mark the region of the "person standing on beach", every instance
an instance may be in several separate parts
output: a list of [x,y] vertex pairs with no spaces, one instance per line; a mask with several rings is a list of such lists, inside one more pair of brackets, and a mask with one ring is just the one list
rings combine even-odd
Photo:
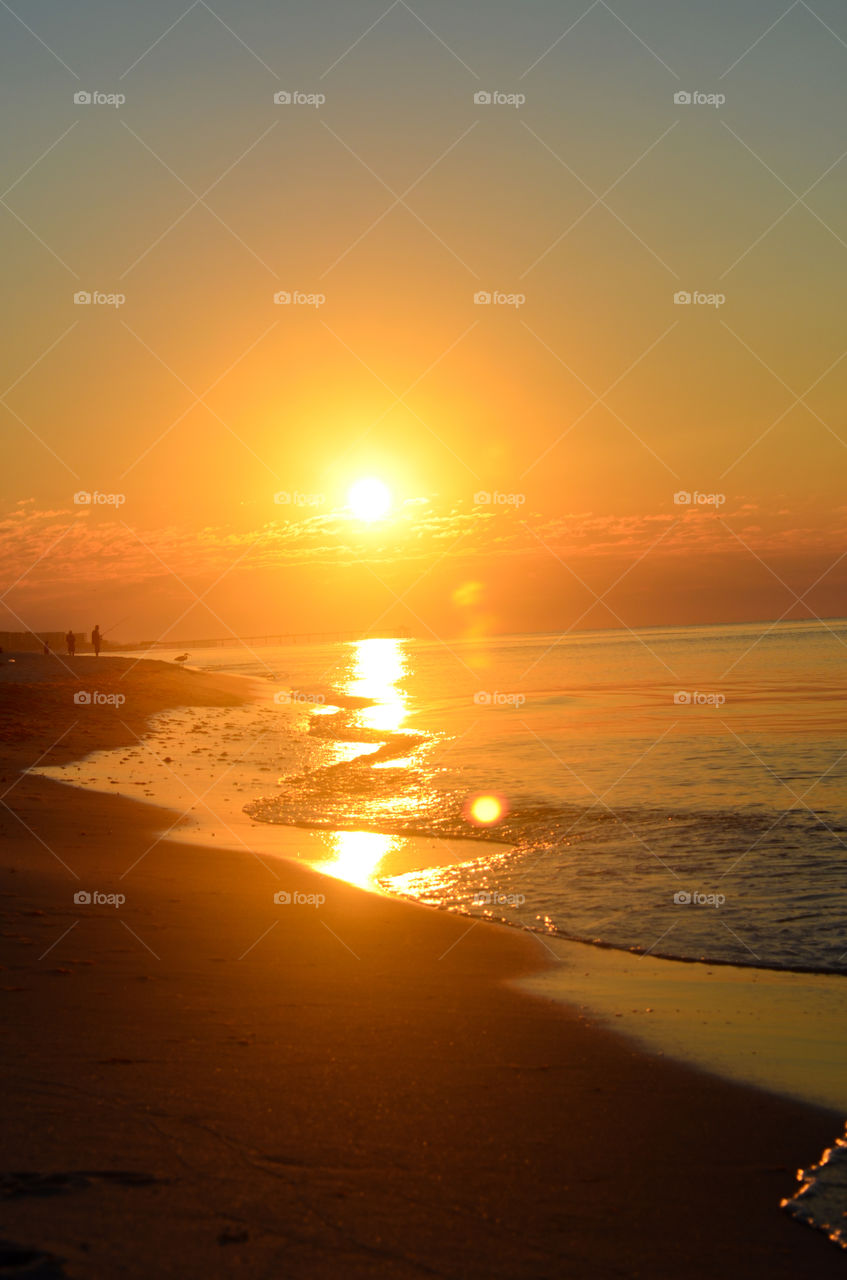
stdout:
[[101,642],[101,636],[99,624],[94,627],[91,637],[91,639],[95,654],[95,657],[99,657]]
[[72,657],[75,655],[75,636],[72,630],[70,628],[65,637],[68,655]]

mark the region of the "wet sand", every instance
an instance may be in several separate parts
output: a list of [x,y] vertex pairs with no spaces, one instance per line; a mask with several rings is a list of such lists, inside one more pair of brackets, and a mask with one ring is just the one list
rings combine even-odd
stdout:
[[728,1076],[801,1100],[830,1107],[847,1117],[847,979],[839,974],[813,974],[671,960],[550,938],[547,943],[560,964],[525,981],[526,990],[573,1004],[650,1051],[659,1051]]
[[[1,1237],[30,1254],[40,1276],[464,1276],[667,1277],[842,1275],[840,1251],[780,1212],[779,1199],[793,1191],[796,1166],[813,1162],[841,1129],[841,1114],[733,1083],[644,1051],[606,1028],[588,1025],[578,1008],[516,989],[514,980],[540,978],[553,961],[533,937],[366,892],[288,860],[158,838],[173,815],[119,796],[96,794],[19,773],[66,734],[44,760],[71,760],[97,747],[131,745],[153,712],[177,704],[235,705],[247,695],[245,684],[147,661],[76,659],[71,676],[58,662],[36,658],[0,668],[3,967],[0,977],[6,1093]],[[100,692],[124,691],[126,704],[77,707],[71,696],[81,680]],[[101,903],[75,903],[79,892],[106,895]]]

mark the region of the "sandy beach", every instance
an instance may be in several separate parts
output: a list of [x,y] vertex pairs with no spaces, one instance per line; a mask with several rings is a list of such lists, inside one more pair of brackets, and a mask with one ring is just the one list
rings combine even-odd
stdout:
[[[317,873],[290,857],[160,838],[174,814],[118,795],[97,794],[20,772],[36,763],[69,763],[98,748],[136,745],[151,715],[174,706],[237,707],[255,695],[247,681],[124,658],[62,660],[4,655],[0,678],[3,970],[6,1171],[1,1229],[3,1274],[47,1277],[174,1276],[715,1277],[842,1275],[841,1251],[781,1213],[779,1200],[794,1191],[796,1168],[814,1161],[843,1127],[841,1113],[742,1085],[639,1047],[543,989],[555,960],[532,936],[381,896]],[[275,833],[280,849],[296,853],[298,833]]]
[[844,319],[847,4],[759,0],[736,4],[405,0],[0,2],[6,339],[0,350],[4,434],[0,609],[0,996],[4,1166],[0,1173],[0,1276],[30,1280],[835,1280],[847,1265],[847,541]]

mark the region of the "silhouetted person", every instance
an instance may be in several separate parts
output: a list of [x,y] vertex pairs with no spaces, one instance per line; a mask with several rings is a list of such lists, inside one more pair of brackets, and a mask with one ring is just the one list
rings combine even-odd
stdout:
[[67,647],[68,655],[72,657],[75,655],[75,636],[72,630],[69,630],[66,634],[65,638]]
[[101,635],[99,625],[96,625],[91,635],[91,639],[95,654],[95,657],[99,657],[101,645]]
[[45,641],[43,645],[43,656],[49,656],[50,650],[49,642]]

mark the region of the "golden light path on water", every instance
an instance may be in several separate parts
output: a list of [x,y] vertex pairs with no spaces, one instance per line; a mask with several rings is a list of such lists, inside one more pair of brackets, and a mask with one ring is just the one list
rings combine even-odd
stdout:
[[[374,638],[361,641],[352,646],[350,665],[341,686],[345,695],[369,700],[368,705],[354,710],[350,717],[352,724],[371,733],[375,731],[390,741],[393,734],[403,735],[403,726],[409,713],[408,698],[402,686],[409,672],[409,663],[405,642],[398,639]],[[373,888],[384,871],[387,854],[400,851],[404,838],[375,831],[333,831],[331,856],[313,864],[316,870],[364,888]],[[503,795],[482,792],[469,797],[465,809],[465,817],[470,826],[496,826],[508,812],[508,803]],[[407,762],[394,754],[388,759],[374,763],[371,767],[401,770]],[[429,877],[439,878],[439,870],[416,872],[418,886]],[[384,815],[391,807],[391,801],[382,800],[381,811]],[[398,796],[397,803],[401,804],[405,798]]]
[[386,731],[397,731],[407,716],[408,698],[398,686],[398,681],[407,674],[408,664],[402,640],[377,638],[360,641],[354,646],[353,673],[343,689],[347,694],[372,699],[375,705],[364,708],[356,713],[356,722],[368,728]]
[[[365,728],[389,733],[399,730],[407,715],[409,701],[397,684],[408,672],[408,664],[402,640],[374,638],[358,642],[353,646],[352,671],[342,687],[345,693],[352,696],[371,699],[373,704],[355,711],[354,721]],[[333,857],[315,864],[316,870],[362,887],[373,885],[379,867],[388,852],[397,845],[397,837],[370,831],[337,831],[332,834]]]
[[313,864],[315,870],[364,888],[372,887],[379,867],[385,857],[397,843],[397,837],[376,832],[364,831],[339,831],[332,834],[333,853],[331,858]]

